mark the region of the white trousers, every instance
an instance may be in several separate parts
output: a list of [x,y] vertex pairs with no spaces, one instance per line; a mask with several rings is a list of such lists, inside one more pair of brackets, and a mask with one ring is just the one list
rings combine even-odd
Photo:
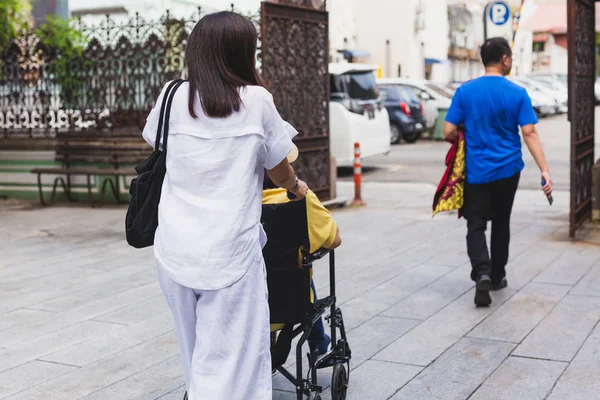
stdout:
[[158,277],[161,288],[172,312],[180,347],[189,400],[272,400],[272,394],[268,294],[266,282],[266,273],[263,259],[259,256],[252,264],[242,279],[227,288],[211,291],[196,290],[182,286],[167,276],[162,267],[158,265]]

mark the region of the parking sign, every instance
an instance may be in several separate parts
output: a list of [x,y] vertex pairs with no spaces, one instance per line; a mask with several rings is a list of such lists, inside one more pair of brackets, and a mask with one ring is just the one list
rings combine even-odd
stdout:
[[510,7],[503,1],[494,1],[489,3],[486,7],[484,15],[484,34],[486,39],[493,37],[503,37],[512,42],[513,27],[512,24],[512,13]]

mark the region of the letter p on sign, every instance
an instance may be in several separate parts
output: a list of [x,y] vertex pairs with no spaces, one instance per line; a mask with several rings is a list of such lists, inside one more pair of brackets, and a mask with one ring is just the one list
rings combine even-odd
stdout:
[[492,22],[496,25],[504,25],[508,21],[510,12],[507,5],[501,2],[497,2],[492,5],[490,11],[490,18]]

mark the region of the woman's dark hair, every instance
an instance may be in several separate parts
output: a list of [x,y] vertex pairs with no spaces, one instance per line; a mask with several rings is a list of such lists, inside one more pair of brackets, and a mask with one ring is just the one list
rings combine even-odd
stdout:
[[481,48],[481,58],[484,66],[486,66],[499,63],[505,55],[510,57],[512,55],[512,51],[510,45],[507,40],[501,37],[494,37],[496,38],[491,38],[485,41]]
[[188,39],[185,55],[190,86],[188,108],[191,116],[197,118],[194,108],[195,94],[199,94],[203,110],[209,117],[226,117],[239,110],[242,103],[239,92],[240,87],[248,85],[263,86],[256,70],[256,62],[257,32],[253,23],[241,15],[231,12],[220,12],[204,16],[195,26]]

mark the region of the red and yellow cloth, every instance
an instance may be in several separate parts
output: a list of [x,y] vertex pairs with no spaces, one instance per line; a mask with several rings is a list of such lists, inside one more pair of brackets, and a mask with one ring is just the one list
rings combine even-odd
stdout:
[[434,217],[438,212],[457,210],[459,211],[458,217],[461,218],[461,211],[464,201],[464,195],[465,173],[466,169],[465,160],[465,143],[463,130],[459,128],[457,140],[448,140],[452,145],[446,156],[446,170],[435,193],[433,204],[433,213]]

